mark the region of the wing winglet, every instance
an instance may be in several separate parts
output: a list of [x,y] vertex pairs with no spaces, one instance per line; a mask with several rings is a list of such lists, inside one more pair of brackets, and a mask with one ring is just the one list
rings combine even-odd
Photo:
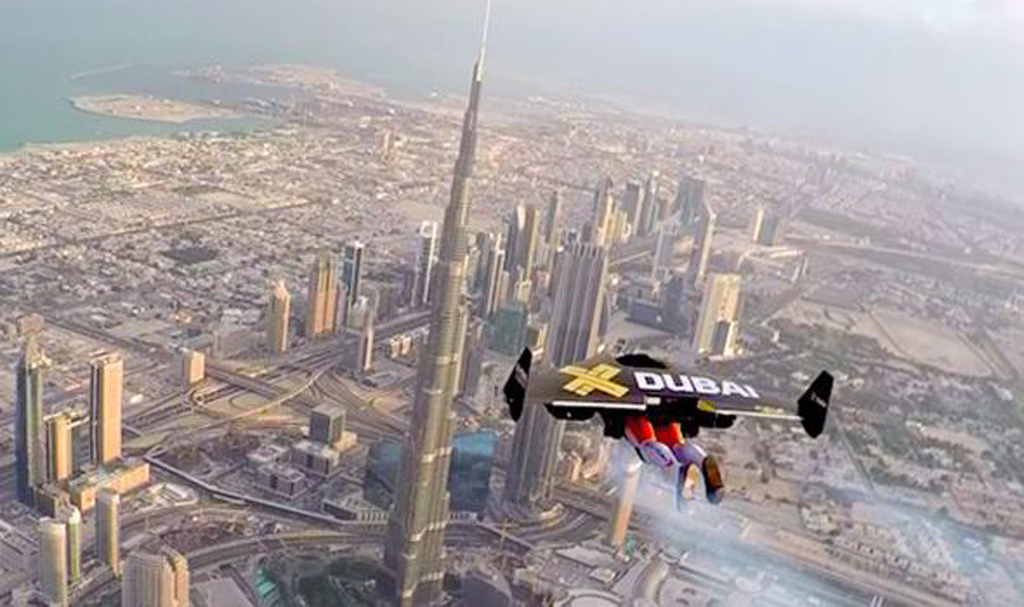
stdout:
[[810,437],[816,438],[823,432],[834,382],[833,375],[823,370],[812,383],[805,393],[798,400],[798,415],[805,430]]
[[525,347],[505,384],[503,391],[512,419],[516,421],[520,418],[526,398],[530,370],[532,359],[532,351]]

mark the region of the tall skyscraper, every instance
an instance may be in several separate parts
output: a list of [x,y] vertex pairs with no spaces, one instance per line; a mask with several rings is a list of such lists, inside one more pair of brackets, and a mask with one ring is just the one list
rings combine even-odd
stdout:
[[484,323],[478,319],[471,319],[468,324],[463,348],[462,365],[458,393],[468,398],[472,398],[478,391],[482,375],[483,363],[486,350],[484,338]]
[[431,221],[423,221],[420,226],[418,233],[418,246],[416,252],[415,282],[413,300],[415,306],[427,305],[430,295],[430,285],[434,267],[437,259],[437,249],[438,223]]
[[[557,284],[544,359],[539,362],[556,368],[588,358],[596,353],[599,345],[599,325],[606,299],[605,295],[608,261],[606,249],[592,244],[572,243],[560,254],[553,283]],[[550,501],[564,423],[554,419],[543,407],[527,407],[517,424],[513,441],[511,467],[506,479],[505,498],[507,503],[522,510],[533,511],[545,508]]]
[[265,320],[266,341],[268,350],[273,353],[279,355],[284,354],[289,348],[289,325],[291,297],[286,287],[284,280],[278,279],[272,283],[267,308]]
[[658,217],[659,210],[658,199],[658,180],[660,175],[658,171],[653,171],[645,183],[638,226],[636,232],[637,236],[645,236],[650,234],[653,230]]
[[545,265],[549,267],[552,265],[554,255],[557,251],[561,240],[561,197],[559,191],[556,190],[552,192],[546,211],[544,231],[544,242],[546,246],[546,256]]
[[338,293],[337,266],[327,251],[318,254],[312,266],[306,305],[306,312],[305,335],[307,340],[335,331],[336,324]]
[[673,213],[677,214],[680,226],[685,227],[692,225],[698,216],[698,212],[705,205],[706,186],[703,180],[685,176],[680,179],[673,207]]
[[787,225],[787,219],[783,212],[778,209],[773,209],[765,212],[759,230],[754,239],[758,244],[765,246],[777,246],[781,245],[785,236]]
[[575,243],[564,251],[556,282],[559,286],[554,300],[552,316],[549,327],[549,338],[546,350],[550,364],[557,367],[579,361],[596,354],[599,344],[599,324],[606,298],[606,285],[608,270],[608,256],[606,248],[583,243]]
[[765,209],[761,206],[757,206],[754,211],[753,215],[751,217],[749,229],[751,242],[758,243],[761,239],[761,234],[764,223],[765,213]]
[[642,204],[642,187],[639,182],[630,180],[626,183],[621,206],[626,215],[626,221],[631,227],[633,234],[636,234],[639,227],[643,211]]
[[[712,273],[708,277],[703,294],[698,320],[694,332],[693,347],[700,354],[710,354],[714,353],[729,355],[734,347],[735,337],[735,328],[730,328],[730,324],[738,322],[741,279],[739,274],[722,274]],[[720,347],[725,351],[717,352],[713,351],[717,335],[723,331],[727,332]],[[725,323],[726,327],[721,327],[719,323]]]
[[43,593],[52,604],[59,607],[66,607],[69,603],[68,590],[66,525],[53,519],[45,518],[40,521],[40,541],[38,561],[39,567],[40,583]]
[[342,256],[341,281],[341,286],[346,297],[339,303],[343,306],[342,317],[347,326],[350,322],[349,313],[361,294],[361,285],[365,245],[359,241],[353,241],[345,246]]
[[525,228],[526,217],[525,206],[519,203],[506,218],[505,246],[506,248],[505,269],[514,277],[516,276],[516,269],[519,263],[520,237]]
[[117,576],[121,575],[119,514],[120,498],[119,494],[110,490],[101,490],[97,496],[95,512],[95,523],[96,549],[97,559],[106,566]]
[[377,305],[378,297],[374,291],[368,299],[365,308],[362,313],[363,317],[359,331],[359,344],[357,350],[357,370],[362,373],[368,372],[372,369],[375,327],[375,321],[377,314]]
[[540,237],[540,216],[536,205],[529,204],[525,206],[525,219],[522,237],[518,243],[517,262],[519,269],[516,282],[532,284],[537,257],[537,250]]
[[45,483],[47,476],[44,425],[43,420],[43,395],[44,383],[43,374],[51,363],[43,352],[34,334],[30,334],[26,340],[21,357],[16,366],[15,454],[16,458],[16,493],[18,500],[27,505],[34,505],[35,489]]
[[688,272],[691,279],[691,283],[696,289],[700,289],[704,282],[711,254],[714,232],[717,219],[717,214],[706,200],[704,204],[700,209],[697,228]]
[[181,373],[183,381],[186,387],[191,387],[204,379],[206,374],[205,353],[198,351],[185,349],[181,353]]
[[662,323],[665,330],[672,332],[681,332],[687,329],[690,321],[687,313],[690,308],[689,298],[693,292],[686,274],[676,271],[670,271],[668,278],[662,290]]
[[537,208],[533,205],[518,204],[508,218],[507,228],[505,268],[510,277],[507,298],[527,303],[532,287],[531,283],[539,235],[540,223]]
[[652,273],[655,279],[660,280],[664,279],[671,271],[675,256],[676,246],[679,240],[680,236],[679,232],[680,228],[676,225],[670,224],[665,224],[658,228],[652,267]]
[[459,154],[455,166],[449,203],[445,215],[428,344],[421,356],[411,425],[412,435],[404,445],[393,506],[390,513],[384,563],[389,575],[382,581],[393,593],[394,602],[400,606],[427,605],[437,602],[441,595],[445,568],[444,539],[449,513],[448,475],[452,448],[452,404],[459,361],[455,356],[460,315],[467,314],[463,300],[467,229],[471,207],[470,191],[477,140],[477,124],[481,92],[484,47],[474,68],[469,100],[463,123]]
[[505,283],[506,271],[504,270],[506,253],[500,233],[493,233],[489,235],[487,251],[485,253],[483,276],[483,295],[480,307],[480,315],[485,318],[489,318],[494,315],[501,306],[506,288]]
[[58,482],[68,479],[71,475],[73,467],[73,458],[72,423],[71,416],[66,412],[61,412],[50,416],[45,420],[46,434],[46,446],[47,480],[51,482]]
[[624,474],[617,497],[615,509],[609,523],[607,538],[608,545],[617,550],[623,546],[627,534],[633,507],[639,483],[642,464],[638,459],[631,459],[625,467]]
[[613,181],[607,177],[598,187],[595,193],[593,213],[593,218],[591,224],[591,231],[588,239],[591,244],[600,247],[609,246],[612,241],[613,222],[615,213],[615,206],[613,192]]
[[127,558],[122,586],[122,607],[188,607],[190,603],[189,594],[190,579],[187,560],[179,553],[166,547],[156,554],[142,551],[135,551]]
[[98,464],[105,464],[121,457],[122,449],[122,419],[124,364],[122,356],[117,353],[108,353],[94,360],[91,365],[91,382],[90,403],[92,430],[93,461]]
[[67,509],[65,521],[67,542],[67,567],[69,584],[73,585],[77,585],[81,577],[81,514],[77,507],[71,506]]

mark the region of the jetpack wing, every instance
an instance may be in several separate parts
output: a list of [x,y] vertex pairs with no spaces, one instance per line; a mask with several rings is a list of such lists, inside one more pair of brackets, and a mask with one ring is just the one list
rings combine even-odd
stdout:
[[627,369],[615,364],[614,359],[606,355],[598,355],[581,362],[555,369],[550,368],[534,369],[532,352],[527,348],[522,352],[505,385],[503,391],[512,419],[518,420],[526,406],[544,405],[558,417],[566,419],[585,419],[596,410],[617,410],[642,412],[648,407],[644,396],[636,388]]
[[797,409],[795,414],[785,407],[779,405],[777,401],[761,398],[744,402],[732,399],[713,396],[706,396],[702,398],[716,404],[717,413],[739,417],[763,418],[800,423],[810,437],[815,438],[823,433],[834,383],[832,375],[826,371],[822,371],[797,401]]

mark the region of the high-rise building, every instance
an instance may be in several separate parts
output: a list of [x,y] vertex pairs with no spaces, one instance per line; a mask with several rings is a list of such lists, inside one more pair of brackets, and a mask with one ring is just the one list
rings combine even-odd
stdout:
[[345,409],[329,404],[323,404],[311,411],[309,421],[309,439],[324,444],[332,445],[341,439],[345,426]]
[[318,254],[312,266],[306,305],[305,337],[309,340],[328,333],[333,333],[336,329],[338,293],[337,266],[327,251]]
[[[599,343],[599,325],[606,299],[605,295],[608,261],[606,249],[591,244],[575,243],[569,245],[559,256],[556,276],[553,281],[557,285],[545,351],[544,360],[538,362],[557,368],[567,364],[580,361],[596,354]],[[545,508],[550,502],[564,423],[554,419],[543,407],[528,407],[518,422],[513,440],[512,465],[506,479],[505,498],[507,503],[522,510],[533,511]]]
[[696,289],[700,289],[703,285],[711,255],[712,245],[717,218],[717,214],[713,208],[706,202],[700,209],[697,228],[688,272],[691,279],[691,283]]
[[420,226],[418,233],[418,246],[416,252],[415,282],[413,298],[414,305],[419,306],[426,305],[430,297],[430,288],[433,271],[437,258],[437,249],[438,223],[433,221],[423,221]]
[[627,242],[632,236],[632,227],[627,218],[627,214],[616,206],[612,221],[611,238],[611,244],[619,244]]
[[81,514],[77,507],[73,506],[69,506],[65,518],[67,545],[67,567],[69,584],[73,586],[78,584],[81,578]]
[[659,213],[658,202],[658,180],[660,175],[658,171],[653,171],[646,181],[644,188],[639,219],[636,232],[637,236],[648,236],[653,230]]
[[40,521],[39,571],[41,590],[52,605],[59,607],[67,607],[69,603],[68,588],[66,525],[53,519],[45,518]]
[[482,317],[489,318],[496,313],[503,301],[505,290],[505,280],[508,274],[504,269],[506,254],[500,233],[491,233],[487,240],[488,247],[485,253],[484,267],[483,274],[482,296],[479,313]]
[[347,326],[350,322],[349,313],[361,295],[361,287],[365,246],[361,241],[354,241],[345,245],[342,256],[341,279],[341,287],[345,296],[339,303],[342,307],[342,318]]
[[615,213],[615,206],[613,192],[613,181],[609,178],[605,178],[595,192],[592,223],[588,241],[595,246],[602,247],[610,245],[612,241],[613,221]]
[[206,372],[205,367],[206,367],[205,354],[199,351],[186,349],[181,352],[181,373],[183,381],[186,387],[191,387],[205,379]]
[[737,351],[737,345],[739,329],[739,323],[735,320],[720,320],[715,326],[711,347],[709,354],[712,356],[727,358],[735,355]]
[[700,354],[713,354],[716,332],[720,332],[719,323],[724,322],[729,323],[738,321],[739,302],[740,298],[741,278],[739,274],[723,274],[713,273],[708,275],[707,282],[704,289],[698,320],[694,331],[693,344],[694,349]]
[[554,299],[548,342],[546,349],[548,362],[553,366],[558,367],[585,359],[596,354],[599,344],[599,326],[606,298],[606,285],[608,270],[608,256],[605,248],[583,243],[569,245],[563,253],[556,282],[559,286]]
[[141,551],[134,552],[127,558],[122,586],[122,607],[188,607],[190,603],[189,590],[190,586],[188,564],[184,556],[173,550],[165,547],[157,554]]
[[506,250],[505,268],[514,278],[516,275],[516,270],[519,263],[520,238],[525,229],[526,217],[525,205],[518,204],[506,218],[505,246]]
[[626,183],[621,206],[626,216],[626,221],[629,225],[633,233],[636,234],[639,227],[643,210],[642,205],[642,187],[639,182],[631,180]]
[[289,348],[289,325],[291,302],[291,297],[286,287],[284,280],[278,279],[272,283],[265,317],[266,327],[265,326],[267,349],[271,352],[278,355],[284,354]]
[[517,283],[524,286],[519,287],[521,301],[528,302],[532,288],[537,257],[537,250],[540,237],[540,215],[536,205],[528,204],[525,208],[525,219],[523,232],[518,243],[517,258],[518,270],[516,278]]
[[627,534],[633,507],[639,484],[641,468],[641,461],[632,458],[625,467],[624,475],[617,498],[614,512],[610,520],[607,535],[607,544],[617,550],[623,546]]
[[529,313],[526,305],[520,301],[509,301],[501,306],[493,317],[490,324],[490,348],[496,351],[509,356],[517,356],[522,350],[525,343],[527,326],[529,318]]
[[532,275],[536,260],[537,249],[540,233],[540,214],[535,204],[526,204],[525,209],[525,218],[522,238],[517,244],[517,263],[523,270],[524,279],[529,279]]
[[658,228],[652,267],[652,274],[656,280],[661,280],[671,271],[674,261],[676,246],[680,238],[679,229],[678,225],[668,224],[664,224]]
[[751,242],[756,243],[760,243],[762,229],[764,225],[765,211],[764,207],[758,206],[751,217],[749,229]]
[[694,292],[690,287],[686,274],[676,271],[671,271],[662,291],[661,304],[661,316],[663,328],[668,331],[677,333],[685,331],[688,327],[689,318],[687,314],[689,295]]
[[478,392],[482,375],[483,363],[485,354],[484,327],[483,321],[474,318],[470,320],[467,327],[463,349],[461,378],[458,393],[464,397],[471,398]]
[[685,227],[692,225],[697,218],[699,210],[705,205],[706,186],[703,180],[685,176],[680,179],[672,212],[678,215],[680,226]]
[[546,248],[546,254],[545,265],[550,267],[553,261],[553,257],[557,250],[561,239],[561,197],[559,191],[556,190],[552,192],[546,211],[544,231],[544,241]]
[[90,410],[91,414],[93,461],[98,464],[106,464],[121,457],[122,449],[122,415],[124,372],[124,364],[122,356],[117,353],[108,353],[92,361],[91,368]]
[[373,366],[373,355],[377,296],[375,292],[368,300],[368,303],[363,312],[363,319],[360,324],[356,366],[357,370],[362,373],[369,372]]
[[777,246],[781,245],[786,233],[787,224],[787,220],[784,214],[777,209],[773,209],[769,211],[765,211],[761,225],[755,240],[759,244],[765,246]]
[[43,407],[44,373],[50,364],[33,332],[27,337],[21,357],[16,367],[15,453],[16,459],[16,493],[18,500],[27,505],[34,505],[35,489],[46,482],[47,477]]
[[117,576],[121,575],[119,514],[120,498],[119,493],[109,490],[101,490],[96,498],[95,519],[96,552],[98,560],[105,565]]
[[536,206],[519,204],[508,218],[505,268],[510,277],[507,297],[525,303],[529,300],[540,226],[539,215]]
[[73,467],[73,445],[71,428],[72,424],[70,415],[66,412],[61,412],[50,416],[45,420],[46,434],[46,448],[47,478],[48,482],[59,482],[67,479],[71,476]]
[[461,316],[467,313],[461,299],[466,280],[464,275],[468,221],[471,209],[470,191],[477,138],[477,125],[482,83],[483,48],[474,70],[469,101],[464,120],[459,152],[453,176],[450,200],[445,215],[437,273],[435,299],[427,346],[422,355],[417,380],[411,426],[414,430],[403,448],[394,504],[390,512],[384,562],[387,573],[381,580],[383,587],[391,591],[396,604],[402,606],[434,604],[440,599],[445,569],[444,537],[449,517],[448,478],[452,445],[452,402],[456,387],[453,383],[460,361],[455,357],[457,332]]

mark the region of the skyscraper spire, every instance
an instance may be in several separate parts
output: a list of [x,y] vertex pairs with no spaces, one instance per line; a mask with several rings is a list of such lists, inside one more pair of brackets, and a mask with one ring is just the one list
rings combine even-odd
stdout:
[[482,73],[486,49],[486,45],[489,32],[490,19],[492,4],[492,0],[487,0],[485,10],[480,47],[477,63],[477,68],[475,74],[476,79],[482,78]]
[[[435,268],[436,278],[429,341],[420,361],[411,426],[414,431],[403,449],[394,504],[390,514],[384,563],[387,573],[384,585],[399,606],[425,605],[434,603],[440,598],[445,568],[443,541],[449,513],[448,476],[452,447],[452,403],[459,366],[460,327],[465,327],[464,317],[468,312],[463,303],[467,230],[471,205],[470,190],[475,154],[484,51],[482,42],[480,56],[474,67],[468,106],[465,113],[458,156],[454,170],[449,204],[445,213],[440,254]],[[484,43],[490,8],[488,0],[485,22]]]

